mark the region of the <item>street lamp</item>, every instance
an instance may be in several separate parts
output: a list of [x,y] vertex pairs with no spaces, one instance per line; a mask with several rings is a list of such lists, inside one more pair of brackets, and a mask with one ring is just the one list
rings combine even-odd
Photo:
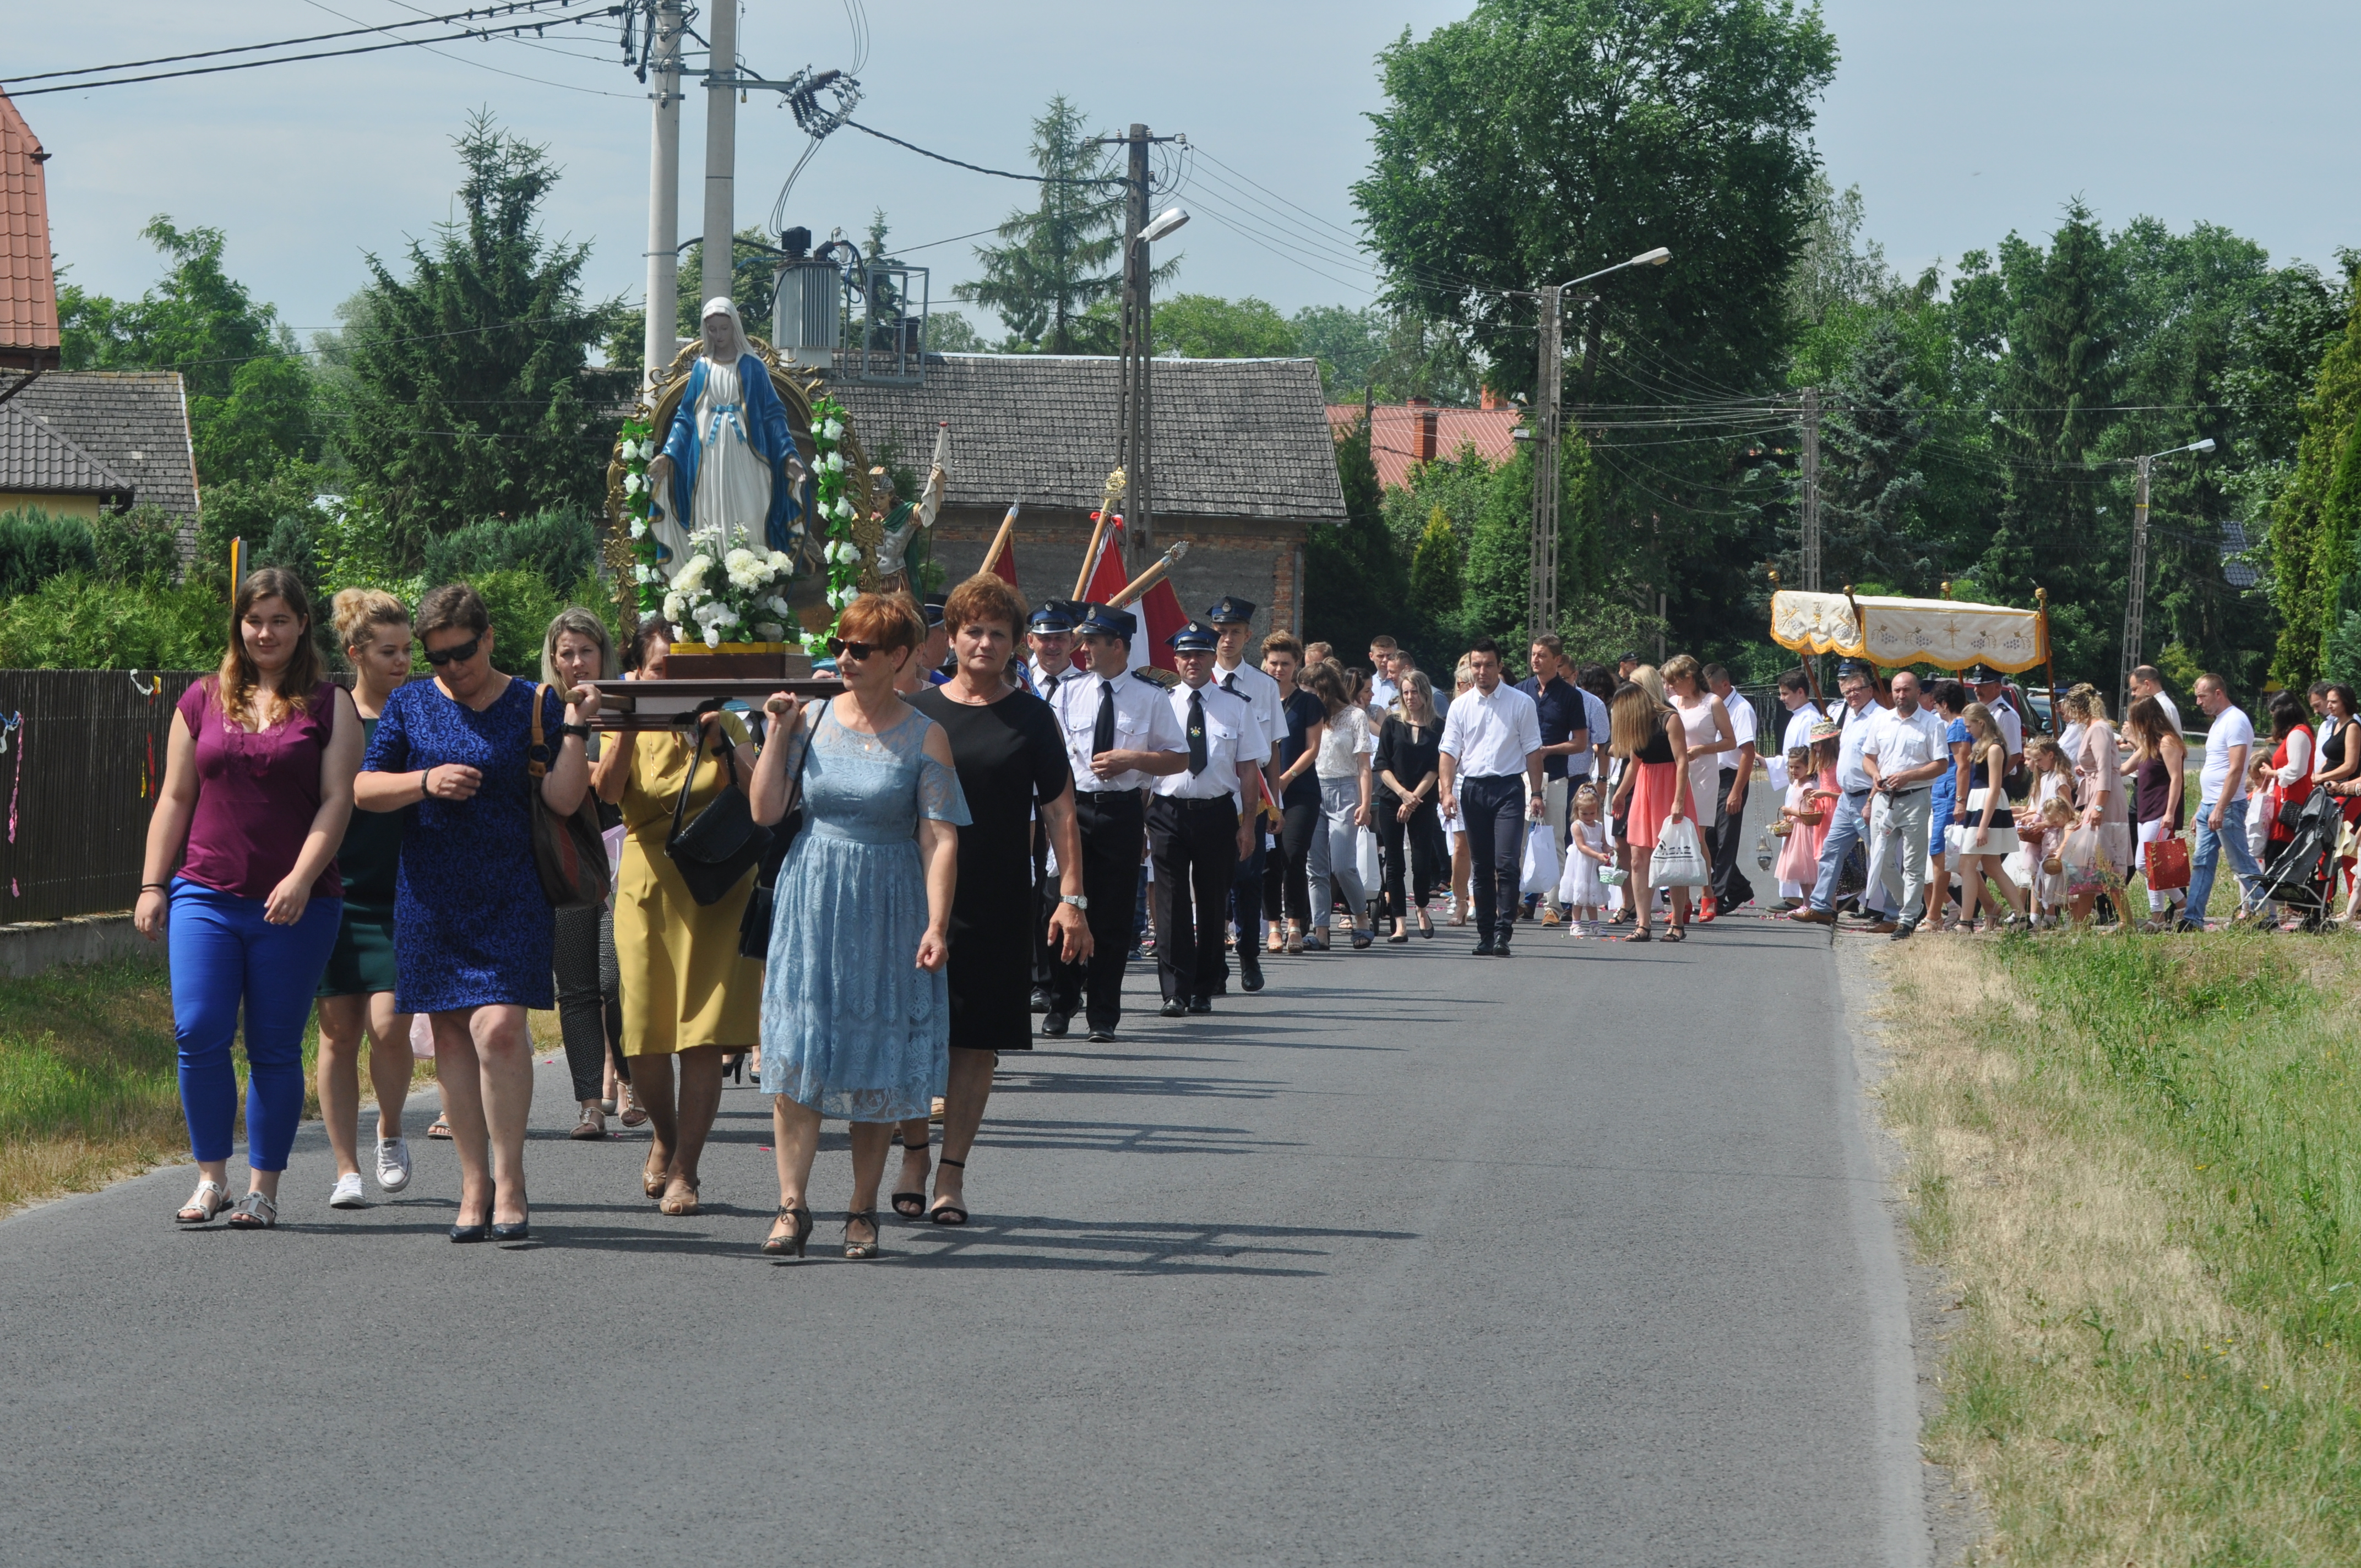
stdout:
[[1540,359],[1531,434],[1535,458],[1530,564],[1528,635],[1536,637],[1555,628],[1557,562],[1558,445],[1562,391],[1562,302],[1566,290],[1625,269],[1664,265],[1671,256],[1668,247],[1659,247],[1560,285],[1546,286],[1541,290]]
[[2209,437],[2170,449],[2130,459],[2136,468],[2136,481],[2132,549],[2129,568],[2117,714],[2125,714],[2129,703],[2129,682],[2133,671],[2140,665],[2140,644],[2143,631],[2151,467],[2157,458],[2183,454],[2206,454],[2215,450],[2216,441]]
[[1140,240],[1149,242],[1160,240],[1187,224],[1191,216],[1184,208],[1174,207],[1165,211],[1143,229],[1138,236]]

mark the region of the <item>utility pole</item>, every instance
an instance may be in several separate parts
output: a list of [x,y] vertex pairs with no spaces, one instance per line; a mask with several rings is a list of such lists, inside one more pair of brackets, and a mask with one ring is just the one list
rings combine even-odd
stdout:
[[1806,388],[1801,393],[1800,515],[1803,588],[1812,593],[1822,589],[1820,502],[1818,484],[1820,397],[1817,388]]
[[737,30],[739,0],[715,0],[709,14],[709,53],[706,82],[708,113],[703,221],[703,291],[706,297],[734,297],[734,142],[737,99]]
[[643,336],[644,388],[652,407],[655,389],[676,352],[678,287],[677,278],[680,80],[680,46],[684,24],[681,0],[656,0],[652,23],[653,38],[651,63],[654,74],[653,108]]
[[2152,456],[2144,455],[2136,459],[2136,495],[2132,542],[2128,571],[2128,589],[2116,715],[2119,720],[2130,704],[2129,683],[2133,670],[2141,663],[2140,648],[2143,631]]
[[1548,285],[1540,290],[1539,356],[1532,410],[1534,451],[1529,583],[1528,640],[1555,629],[1559,523],[1558,452],[1563,377],[1562,337],[1563,285]]
[[1121,361],[1117,442],[1118,460],[1130,478],[1127,527],[1131,542],[1131,562],[1145,563],[1153,550],[1153,516],[1148,444],[1149,362],[1153,351],[1148,324],[1147,244],[1141,237],[1148,223],[1148,126],[1136,123],[1128,126],[1125,226],[1124,272],[1119,316],[1121,323]]

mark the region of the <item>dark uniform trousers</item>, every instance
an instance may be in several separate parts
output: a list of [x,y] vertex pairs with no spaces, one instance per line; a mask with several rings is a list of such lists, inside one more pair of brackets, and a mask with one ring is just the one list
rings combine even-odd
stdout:
[[1093,938],[1093,954],[1085,963],[1071,963],[1051,955],[1051,1011],[1071,1016],[1087,997],[1086,1023],[1093,1029],[1113,1029],[1120,1020],[1122,982],[1131,942],[1139,888],[1144,818],[1140,790],[1078,794],[1076,797],[1087,921]]
[[1168,1001],[1213,996],[1224,991],[1225,902],[1235,872],[1237,817],[1234,797],[1226,795],[1204,800],[1150,795],[1146,811],[1157,903],[1158,959],[1162,997]]
[[1033,883],[1037,894],[1033,934],[1030,980],[1033,990],[1047,992],[1051,987],[1051,947],[1049,938],[1049,923],[1060,903],[1060,881],[1047,874],[1049,831],[1047,821],[1037,819],[1033,824],[1032,863]]
[[1455,786],[1471,861],[1472,900],[1479,942],[1510,939],[1518,908],[1526,808],[1522,774],[1466,776]]
[[1737,769],[1722,769],[1719,774],[1719,800],[1725,806],[1734,787],[1739,789],[1739,807],[1735,810],[1723,810],[1719,823],[1707,838],[1711,865],[1711,886],[1719,910],[1726,913],[1752,900],[1755,891],[1738,865],[1743,843],[1745,807],[1751,788],[1751,778],[1741,786]]

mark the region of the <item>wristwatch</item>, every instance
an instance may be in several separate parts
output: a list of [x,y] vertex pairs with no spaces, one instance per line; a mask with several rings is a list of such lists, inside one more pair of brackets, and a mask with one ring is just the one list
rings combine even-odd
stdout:
[[1071,905],[1080,910],[1087,911],[1089,904],[1087,896],[1080,894],[1061,894],[1059,898],[1061,903]]
[[591,732],[591,727],[586,724],[562,724],[558,728],[558,732],[561,738],[570,736],[587,740]]

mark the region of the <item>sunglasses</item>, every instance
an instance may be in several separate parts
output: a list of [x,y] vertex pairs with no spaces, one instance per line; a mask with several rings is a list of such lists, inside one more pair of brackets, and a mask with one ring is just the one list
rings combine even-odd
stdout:
[[482,638],[481,633],[467,641],[438,651],[425,650],[424,656],[429,664],[438,668],[447,663],[470,660],[477,654],[480,648]]
[[879,645],[864,641],[845,640],[832,637],[827,640],[826,645],[829,657],[839,659],[849,658],[858,661],[864,661],[881,650]]

